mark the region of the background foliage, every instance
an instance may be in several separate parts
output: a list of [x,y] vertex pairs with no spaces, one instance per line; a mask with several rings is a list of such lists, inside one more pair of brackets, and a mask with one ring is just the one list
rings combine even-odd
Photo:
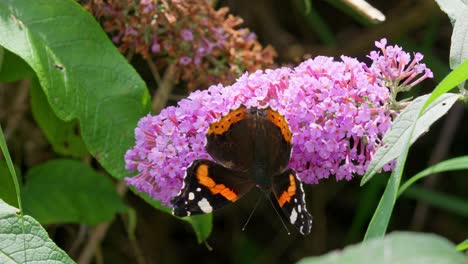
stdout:
[[[420,97],[399,116],[385,140],[387,147],[376,154],[371,168],[363,178],[343,183],[331,179],[306,188],[308,208],[314,218],[313,232],[305,238],[294,232],[288,236],[276,215],[266,202],[260,206],[245,231],[241,230],[259,194],[252,192],[238,203],[214,214],[179,220],[169,214],[169,210],[147,196],[128,191],[122,179],[128,175],[124,168],[123,154],[134,142],[133,130],[139,118],[153,110],[157,113],[162,106],[174,104],[188,94],[187,83],[174,81],[174,58],[154,68],[147,57],[129,52],[121,54],[92,15],[77,2],[70,0],[0,0],[0,119],[3,129],[1,146],[5,161],[0,161],[0,263],[23,263],[34,260],[62,263],[125,263],[173,263],[196,259],[202,262],[254,263],[269,262],[338,263],[382,258],[381,251],[392,250],[392,259],[404,263],[439,259],[453,263],[463,263],[466,259],[460,251],[467,249],[468,179],[463,176],[468,165],[464,136],[468,131],[464,119],[465,106],[459,99],[464,96],[463,83],[468,76],[466,29],[468,22],[468,7],[464,1],[373,1],[373,5],[387,15],[384,23],[378,17],[370,18],[338,1],[245,1],[222,1],[209,3],[217,8],[228,6],[233,14],[240,16],[264,45],[271,44],[277,51],[276,65],[293,65],[308,57],[319,55],[337,56],[344,54],[365,60],[364,56],[380,38],[385,37],[409,50],[425,53],[425,61],[435,74],[434,81],[427,81],[408,94],[414,98],[435,91],[431,96]],[[392,174],[376,174],[382,165],[395,158],[399,161]],[[367,242],[347,248],[342,254],[332,253],[321,258],[302,258],[319,255],[363,241]],[[389,234],[384,240],[376,239],[396,230],[412,231]],[[422,135],[411,148],[409,144]]]

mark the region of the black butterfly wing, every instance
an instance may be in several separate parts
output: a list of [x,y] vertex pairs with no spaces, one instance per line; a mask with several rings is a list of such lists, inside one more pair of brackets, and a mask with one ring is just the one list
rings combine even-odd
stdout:
[[[283,172],[288,166],[292,145],[292,135],[289,125],[284,117],[276,111],[270,108],[261,109],[255,108],[248,108],[241,106],[225,115],[218,121],[211,124],[206,136],[207,140],[206,149],[212,158],[227,168],[234,169],[240,171],[245,171],[252,168],[254,162],[259,160],[268,161],[270,165],[269,170],[275,172]],[[259,155],[259,152],[257,148],[262,148],[263,155]],[[261,139],[259,143],[259,135]]]
[[296,172],[292,169],[287,169],[286,171],[278,175],[273,176],[273,183],[272,181],[273,192],[271,198],[281,209],[290,222],[292,224],[298,229],[301,234],[306,235],[310,233],[312,225],[312,217],[306,209],[305,194],[301,182],[297,177]]
[[290,158],[292,147],[292,134],[289,125],[284,117],[276,111],[271,108],[267,108],[265,109],[259,109],[259,121],[264,128],[264,147],[266,150],[266,155],[265,160],[270,161],[270,165],[273,172],[272,174],[280,173],[287,169]]
[[206,136],[207,140],[206,149],[207,151],[213,159],[227,168],[239,171],[245,171],[249,169],[254,161],[254,148],[255,144],[254,140],[255,132],[255,120],[250,114],[248,110],[244,105],[231,111],[220,119],[220,120],[211,124]]
[[174,215],[181,217],[197,214],[209,213],[226,205],[233,203],[249,191],[254,185],[253,181],[242,173],[224,167],[212,161],[200,159],[195,161],[188,167],[184,181],[184,185],[178,195],[171,200]]

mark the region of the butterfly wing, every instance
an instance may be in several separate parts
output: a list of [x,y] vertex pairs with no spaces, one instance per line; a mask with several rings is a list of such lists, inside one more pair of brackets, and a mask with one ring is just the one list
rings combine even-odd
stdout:
[[312,225],[312,217],[306,209],[305,194],[301,182],[297,177],[296,172],[292,169],[287,169],[286,171],[273,177],[273,184],[272,182],[273,189],[272,198],[281,209],[291,223],[299,230],[301,234],[306,235],[310,233]]
[[173,208],[173,214],[180,217],[198,214],[209,213],[226,205],[233,203],[249,191],[255,185],[247,176],[240,172],[234,171],[224,167],[212,161],[200,159],[195,161],[188,167],[184,181],[184,185],[178,195],[171,200]]
[[241,171],[245,171],[250,168],[254,160],[255,132],[255,120],[250,114],[248,110],[244,105],[231,111],[220,119],[220,120],[211,124],[206,136],[207,140],[206,149],[207,151],[213,159],[227,168]]
[[264,140],[265,138],[264,146],[266,153],[265,160],[270,161],[270,165],[273,172],[272,174],[282,172],[287,169],[290,158],[292,147],[292,134],[289,125],[284,117],[275,110],[269,107],[269,108],[258,110],[260,116],[259,120],[264,128]]

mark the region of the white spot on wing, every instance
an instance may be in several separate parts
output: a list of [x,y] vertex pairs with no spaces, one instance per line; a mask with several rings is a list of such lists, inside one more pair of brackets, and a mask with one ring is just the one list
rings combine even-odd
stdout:
[[204,198],[198,202],[198,206],[200,207],[201,211],[205,213],[209,213],[212,212],[213,209],[210,204],[206,198]]
[[190,200],[192,200],[196,197],[195,196],[193,192],[190,192],[188,196],[189,201]]
[[182,186],[179,192],[176,196],[180,196],[182,193],[182,192],[185,188],[185,180],[187,176],[187,172],[188,168],[192,166],[195,161],[196,160],[192,161],[185,169],[185,172],[183,177]]
[[196,191],[199,192],[201,191],[201,188],[197,188]]
[[299,204],[298,208],[298,212],[301,213],[302,208],[301,207]]
[[295,209],[293,209],[290,216],[290,222],[291,224],[295,224],[295,223],[297,219],[297,213]]

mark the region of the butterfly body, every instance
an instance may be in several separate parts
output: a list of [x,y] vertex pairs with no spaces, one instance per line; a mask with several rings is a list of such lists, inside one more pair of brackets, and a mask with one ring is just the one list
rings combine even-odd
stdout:
[[181,192],[172,201],[175,216],[184,216],[201,213],[207,213],[236,201],[254,187],[261,188],[281,208],[292,224],[296,226],[302,234],[310,233],[312,218],[306,209],[304,194],[301,183],[298,179],[294,170],[288,167],[292,146],[292,134],[284,117],[277,112],[270,108],[262,109],[242,106],[237,109],[233,110],[216,122],[212,123],[207,133],[207,140],[206,149],[214,161],[201,159],[196,160],[188,167]]

